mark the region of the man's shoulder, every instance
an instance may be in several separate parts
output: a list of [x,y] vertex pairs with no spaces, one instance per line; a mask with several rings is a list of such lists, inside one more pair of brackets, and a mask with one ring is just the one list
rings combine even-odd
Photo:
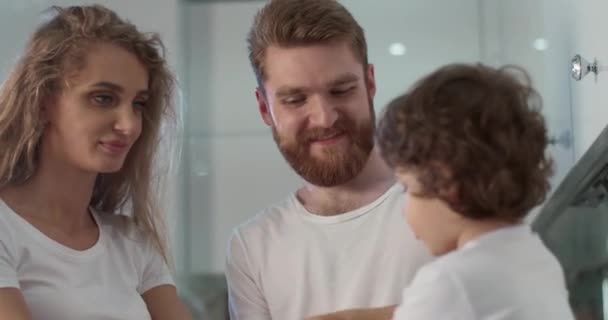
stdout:
[[268,206],[234,228],[233,233],[246,238],[258,236],[266,234],[271,230],[282,228],[289,224],[297,214],[298,209],[295,203],[294,196],[289,196]]

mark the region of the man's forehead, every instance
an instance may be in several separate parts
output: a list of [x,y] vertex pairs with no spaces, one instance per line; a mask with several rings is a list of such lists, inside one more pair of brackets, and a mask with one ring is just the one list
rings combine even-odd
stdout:
[[313,91],[316,89],[330,88],[337,87],[354,83],[358,82],[361,78],[361,76],[351,72],[346,72],[338,75],[333,79],[323,82],[319,82],[314,85],[296,84],[294,81],[292,84],[282,85],[277,86],[274,90],[276,96],[282,96],[289,95],[306,92],[307,91]]
[[350,69],[363,69],[363,65],[361,61],[357,59],[351,47],[346,44],[336,43],[338,44],[321,44],[283,47],[275,46],[268,47],[262,63],[265,73],[269,76],[282,70],[297,71],[301,72],[306,71],[312,71],[342,69],[342,71],[347,71]]

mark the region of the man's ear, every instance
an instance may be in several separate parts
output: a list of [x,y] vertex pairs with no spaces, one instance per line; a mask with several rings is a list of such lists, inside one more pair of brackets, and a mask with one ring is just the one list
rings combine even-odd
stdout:
[[367,86],[369,93],[370,98],[374,98],[376,91],[375,71],[374,66],[373,64],[369,64],[367,69],[366,72],[366,76]]
[[271,126],[272,126],[273,122],[272,121],[272,117],[267,99],[264,90],[259,87],[257,87],[255,91],[255,93],[258,105],[258,108],[261,116],[266,125]]

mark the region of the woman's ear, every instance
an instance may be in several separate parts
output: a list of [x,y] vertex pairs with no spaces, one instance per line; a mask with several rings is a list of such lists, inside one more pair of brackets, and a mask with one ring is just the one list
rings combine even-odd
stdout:
[[46,128],[48,126],[49,120],[49,115],[48,108],[47,104],[43,104],[40,108],[39,113],[39,124],[42,129]]
[[48,97],[48,99],[42,99],[45,101],[41,104],[39,112],[39,120],[41,124],[45,127],[50,123],[52,122],[53,117],[53,113],[56,108],[56,104],[59,97],[53,96]]

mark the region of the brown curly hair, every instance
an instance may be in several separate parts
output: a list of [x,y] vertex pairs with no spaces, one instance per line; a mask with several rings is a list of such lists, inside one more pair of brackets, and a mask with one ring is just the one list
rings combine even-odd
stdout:
[[[545,153],[548,140],[544,119],[540,111],[542,103],[539,95],[531,86],[530,76],[522,69],[512,66],[497,69],[481,65],[454,64],[441,68],[419,81],[409,92],[394,99],[387,107],[378,127],[377,134],[382,155],[390,166],[413,173],[418,179],[423,189],[423,196],[441,198],[455,211],[471,219],[497,219],[513,222],[521,220],[533,207],[543,202],[550,187],[548,180],[552,173],[552,162]],[[456,191],[455,197],[446,196],[446,191],[454,186]]]

